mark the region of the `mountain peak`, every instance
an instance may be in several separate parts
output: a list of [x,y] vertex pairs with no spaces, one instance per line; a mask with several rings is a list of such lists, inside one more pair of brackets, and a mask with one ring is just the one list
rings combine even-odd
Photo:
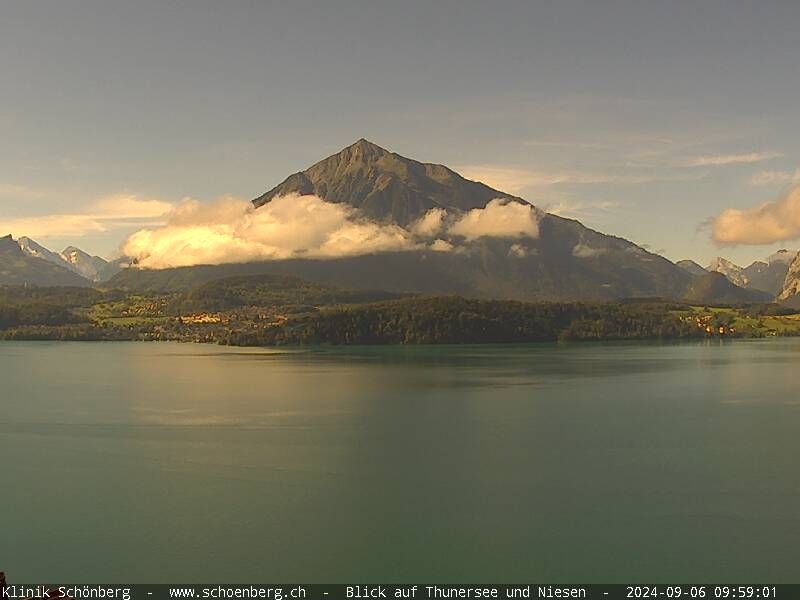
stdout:
[[710,272],[719,272],[726,276],[730,282],[739,287],[748,287],[749,279],[744,272],[744,268],[723,257],[716,257],[709,265],[706,270]]
[[360,162],[368,162],[380,159],[380,158],[392,155],[389,151],[363,138],[357,139],[357,141],[343,149],[338,153],[328,158],[333,159],[343,159],[347,162],[359,161]]
[[468,180],[442,165],[423,163],[389,151],[362,137],[349,146],[302,171],[294,174],[275,187],[252,201],[256,208],[268,203],[274,198],[291,194],[306,195],[313,194],[329,202],[347,204],[357,209],[365,216],[377,221],[407,226],[431,209],[440,208],[456,213],[484,207],[493,199],[500,198],[520,202],[526,201],[480,183]]
[[740,270],[743,268],[731,261],[722,257],[717,256],[713,259],[707,268],[708,271],[719,271],[724,268],[731,269],[736,269]]
[[4,251],[7,252],[11,250],[19,250],[19,246],[13,239],[12,235],[10,234],[0,237],[0,251]]
[[388,151],[380,146],[362,137],[357,140],[347,148],[355,148],[364,149],[383,152],[388,154]]

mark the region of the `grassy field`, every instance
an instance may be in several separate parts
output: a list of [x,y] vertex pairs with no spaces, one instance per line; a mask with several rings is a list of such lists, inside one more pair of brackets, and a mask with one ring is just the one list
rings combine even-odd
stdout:
[[759,314],[755,307],[712,307],[692,306],[689,311],[677,311],[683,318],[695,320],[700,328],[710,328],[717,333],[722,326],[727,334],[753,337],[788,336],[800,335],[800,314],[779,315],[765,314]]

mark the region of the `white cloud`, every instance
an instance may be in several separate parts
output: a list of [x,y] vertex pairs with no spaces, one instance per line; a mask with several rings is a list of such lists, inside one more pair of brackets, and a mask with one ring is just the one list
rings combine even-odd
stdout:
[[288,195],[276,198],[257,210],[248,201],[225,198],[206,204],[193,200],[184,200],[171,215],[166,225],[155,229],[144,229],[130,236],[123,246],[123,253],[137,260],[139,265],[146,268],[162,268],[200,264],[215,264],[300,257],[329,258],[417,248],[419,244],[411,233],[395,225],[384,225],[359,219],[356,211],[345,204],[328,203],[315,196]]
[[714,166],[722,166],[734,164],[744,164],[757,163],[776,158],[781,157],[782,153],[772,152],[750,152],[752,153],[736,154],[712,155],[705,155],[696,157],[687,161],[687,166],[693,167]]
[[752,175],[749,180],[750,185],[759,186],[779,184],[796,183],[800,182],[800,168],[792,172],[785,171],[763,170]]
[[465,237],[468,241],[482,237],[538,237],[538,215],[536,209],[531,205],[498,198],[491,201],[482,209],[474,209],[460,216],[448,229],[449,234]]
[[357,210],[345,204],[327,202],[315,196],[286,195],[275,199],[256,210],[249,202],[232,198],[222,198],[210,203],[187,199],[174,208],[163,226],[142,229],[129,237],[122,247],[123,254],[136,260],[139,266],[154,269],[183,266],[286,259],[301,257],[320,259],[384,252],[427,249],[438,252],[460,252],[466,249],[461,244],[484,236],[505,237],[536,237],[538,233],[538,213],[531,205],[500,199],[493,200],[484,208],[451,215],[440,209],[432,209],[408,229],[395,225],[382,224],[363,219]]
[[10,233],[16,236],[28,236],[34,238],[69,237],[76,238],[93,233],[104,232],[133,225],[145,225],[158,223],[174,207],[170,203],[152,199],[143,199],[136,196],[123,194],[105,197],[93,203],[83,213],[57,214],[38,216],[26,216],[0,220],[0,231]]
[[425,237],[433,237],[440,233],[444,227],[447,214],[447,210],[440,208],[435,208],[430,210],[411,225],[411,231],[420,236]]
[[726,209],[712,220],[712,238],[717,244],[728,245],[744,244],[751,245],[760,245],[800,238],[800,186],[796,186],[780,198],[748,209]]

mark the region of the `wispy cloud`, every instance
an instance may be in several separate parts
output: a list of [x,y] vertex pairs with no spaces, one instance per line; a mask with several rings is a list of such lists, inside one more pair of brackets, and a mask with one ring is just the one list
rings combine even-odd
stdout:
[[133,226],[144,226],[158,224],[175,207],[171,203],[156,199],[141,198],[135,195],[119,194],[102,198],[88,206],[85,211],[76,213],[22,216],[9,219],[0,219],[0,231],[18,236],[28,236],[36,238],[71,237],[76,238],[95,233]]
[[686,166],[693,167],[723,166],[735,164],[749,164],[761,162],[784,156],[780,153],[776,152],[751,152],[742,154],[715,154],[698,156],[690,159],[686,162]]
[[661,181],[681,181],[697,179],[697,175],[691,175],[675,173],[662,173],[579,171],[540,171],[486,164],[461,166],[457,169],[465,178],[484,183],[498,190],[513,194],[520,194],[526,189],[551,187],[561,185],[582,185],[605,184],[632,185]]
[[796,183],[800,182],[800,168],[793,172],[787,171],[765,170],[760,171],[752,175],[749,180],[750,185],[757,186],[761,186],[792,183]]

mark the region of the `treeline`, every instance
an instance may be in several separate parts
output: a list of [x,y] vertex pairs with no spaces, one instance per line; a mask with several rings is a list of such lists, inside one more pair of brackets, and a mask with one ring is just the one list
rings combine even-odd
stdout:
[[85,317],[73,309],[77,307],[88,307],[102,297],[101,293],[90,288],[62,287],[1,286],[0,291],[0,330],[35,325],[56,326],[85,321]]
[[38,324],[49,325],[61,325],[76,322],[81,318],[68,308],[52,304],[40,303],[32,303],[32,304],[16,306],[12,305],[0,305],[0,330],[21,326]]
[[166,340],[208,342],[248,346],[294,345],[527,343],[563,340],[616,340],[690,338],[718,335],[741,337],[800,334],[800,319],[782,319],[795,311],[775,305],[753,306],[725,311],[694,308],[682,303],[653,299],[643,299],[613,303],[492,301],[451,297],[400,297],[392,293],[342,290],[285,276],[261,275],[226,279],[199,286],[189,291],[143,297],[116,291],[106,291],[83,288],[56,288],[0,287],[0,339],[109,340]]
[[210,312],[234,310],[243,307],[293,307],[295,312],[305,309],[336,304],[357,304],[399,298],[407,295],[382,291],[356,290],[342,289],[306,281],[294,276],[286,275],[262,274],[261,275],[235,276],[209,282],[172,296],[166,309],[169,314],[182,314],[196,312]]
[[125,295],[121,292],[102,292],[95,289],[84,287],[46,287],[24,286],[0,286],[0,306],[17,306],[34,303],[57,305],[67,307],[86,307],[101,301],[110,296],[119,298]]
[[254,331],[230,332],[229,339],[221,341],[234,345],[382,344],[433,344],[512,343],[565,340],[599,340],[701,337],[697,327],[680,319],[667,304],[644,304],[528,303],[509,301],[488,301],[449,297],[414,298],[356,306],[323,309],[302,319],[292,320],[281,326]]

